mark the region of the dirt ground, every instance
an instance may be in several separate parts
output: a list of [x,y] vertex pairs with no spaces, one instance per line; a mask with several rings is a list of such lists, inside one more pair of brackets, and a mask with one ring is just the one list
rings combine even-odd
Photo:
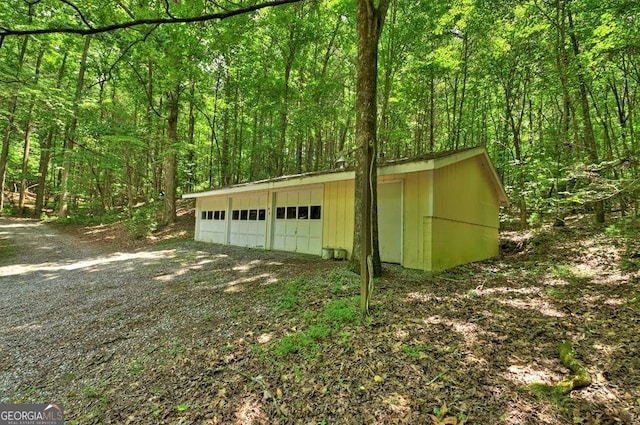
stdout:
[[[638,424],[640,416],[640,245],[637,229],[593,229],[581,222],[532,232],[504,233],[502,257],[433,275],[389,265],[376,283],[371,315],[363,320],[358,313],[358,278],[342,263],[301,255],[204,244],[192,241],[192,217],[185,211],[178,225],[158,231],[151,239],[129,242],[118,226],[56,227],[26,220],[0,218],[0,402],[61,402],[69,423],[192,424]],[[576,359],[586,367],[593,383],[567,394],[531,390],[531,383],[555,384],[571,373],[558,359],[558,345],[564,341],[572,342]]]

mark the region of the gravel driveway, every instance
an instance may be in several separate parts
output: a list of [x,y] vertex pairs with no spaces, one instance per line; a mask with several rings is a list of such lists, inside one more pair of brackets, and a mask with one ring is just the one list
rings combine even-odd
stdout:
[[129,252],[111,252],[57,231],[54,227],[31,220],[0,218],[0,402],[18,403],[59,402],[65,404],[65,417],[84,423],[99,423],[107,398],[101,396],[108,391],[110,406],[135,404],[131,396],[142,397],[150,390],[136,387],[142,368],[148,376],[186,347],[199,347],[221,344],[243,335],[247,328],[271,313],[256,302],[252,290],[317,266],[318,260],[314,257],[222,246],[185,241]]
[[56,389],[50,387],[49,383],[74,379],[91,367],[107,361],[118,351],[126,350],[127,346],[144,344],[167,324],[147,316],[148,306],[165,302],[162,292],[151,290],[140,278],[143,269],[147,274],[151,268],[159,272],[163,267],[163,260],[175,256],[169,251],[140,252],[127,254],[103,252],[70,236],[60,234],[51,227],[33,221],[0,219],[0,238],[15,251],[0,258],[0,400],[36,401],[32,397],[55,395]]

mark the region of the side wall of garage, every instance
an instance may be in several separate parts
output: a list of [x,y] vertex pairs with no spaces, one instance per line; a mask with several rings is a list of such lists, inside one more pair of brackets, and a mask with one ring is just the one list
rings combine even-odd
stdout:
[[485,176],[486,171],[479,157],[475,157],[435,170],[433,212],[426,223],[428,232],[425,236],[426,245],[430,247],[431,252],[428,256],[429,263],[426,270],[439,271],[459,265],[490,258],[498,254],[499,205],[496,192]]

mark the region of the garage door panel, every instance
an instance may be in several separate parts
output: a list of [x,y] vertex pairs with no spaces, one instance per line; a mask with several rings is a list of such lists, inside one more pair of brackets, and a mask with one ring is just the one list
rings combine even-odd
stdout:
[[291,191],[276,193],[276,209],[273,240],[273,248],[278,249],[319,255],[321,251],[322,239],[322,225],[321,214],[323,194],[323,188],[315,188],[296,191]]
[[207,199],[203,201],[198,212],[199,227],[198,234],[198,240],[217,243],[226,243],[225,238],[228,221],[226,215],[226,197],[219,199]]
[[301,237],[296,237],[296,251],[306,253],[309,251],[309,238],[305,236]]
[[290,251],[296,251],[296,237],[294,236],[286,236],[285,239],[285,250]]
[[309,241],[309,251],[313,253],[321,252],[322,248],[322,239],[321,237],[319,238],[310,238]]
[[322,224],[321,220],[312,220],[309,224],[309,235],[311,238],[322,239]]
[[297,224],[296,220],[286,220],[285,225],[285,233],[286,235],[291,237],[295,237],[297,233]]
[[[234,198],[231,199],[231,216],[229,238],[229,243],[233,245],[264,248],[266,239],[266,210],[267,198],[266,194],[257,194],[259,195]],[[263,216],[263,220],[258,219]]]
[[297,227],[297,232],[307,237],[309,236],[309,232],[310,228],[309,224],[309,220],[298,220]]
[[311,198],[311,193],[307,191],[302,191],[304,192],[299,192],[298,201],[297,200],[297,205],[301,206],[305,206],[310,204]]

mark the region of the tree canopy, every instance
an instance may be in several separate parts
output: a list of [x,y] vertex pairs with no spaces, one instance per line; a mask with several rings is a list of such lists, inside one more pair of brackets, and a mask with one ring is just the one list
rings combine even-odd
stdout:
[[[340,0],[324,2],[286,0],[273,2],[222,3],[209,1],[129,1],[92,2],[8,0],[0,12],[0,128],[4,137],[0,169],[6,191],[36,192],[36,216],[44,210],[60,211],[66,198],[69,214],[127,210],[142,202],[166,200],[175,194],[287,174],[333,168],[338,157],[355,152],[356,54],[355,3]],[[513,201],[502,221],[521,227],[579,212],[593,212],[601,220],[611,213],[637,214],[640,185],[637,100],[640,80],[640,5],[631,1],[542,0],[487,2],[480,0],[413,2],[391,0],[380,39],[377,103],[378,161],[480,145],[486,146]],[[168,187],[167,173],[175,173],[175,188]],[[92,35],[83,60],[86,41],[76,34]],[[18,198],[7,203],[18,207]]]

